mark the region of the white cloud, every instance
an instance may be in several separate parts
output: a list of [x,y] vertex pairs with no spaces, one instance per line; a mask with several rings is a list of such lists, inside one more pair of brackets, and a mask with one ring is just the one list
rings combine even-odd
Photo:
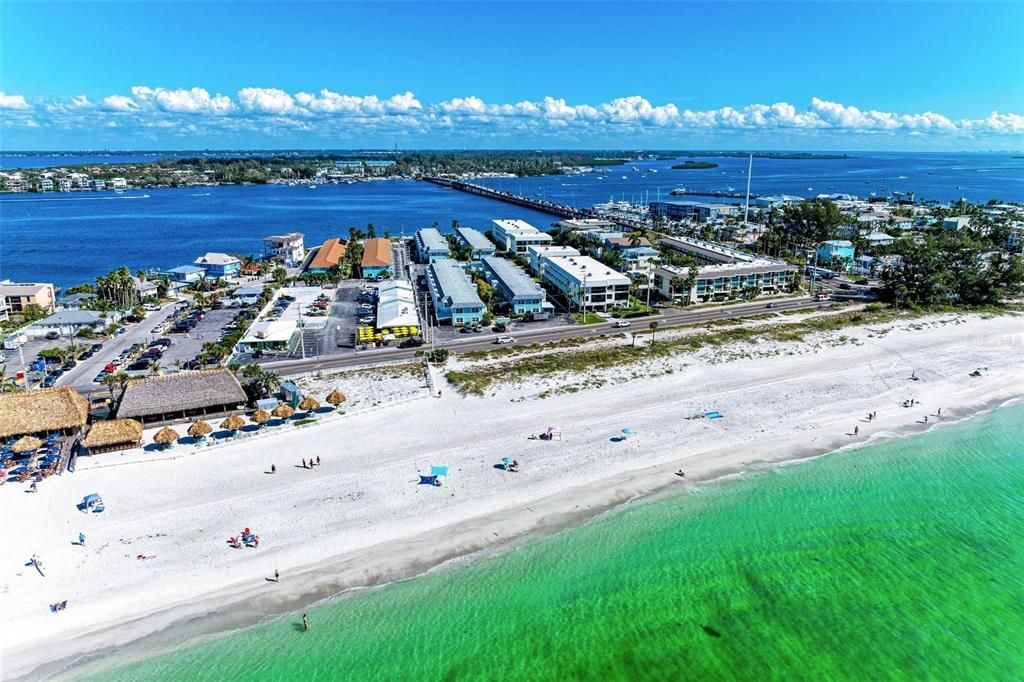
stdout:
[[0,91],[0,109],[8,109],[21,110],[30,108],[24,96],[20,95],[9,95],[2,91]]
[[104,108],[114,111],[128,112],[138,110],[139,106],[132,98],[121,95],[109,95],[102,100]]
[[[24,110],[7,114],[25,117],[29,109],[42,128],[87,130],[116,124],[122,129],[187,130],[194,125],[196,134],[231,135],[283,130],[327,137],[342,135],[429,134],[440,130],[446,134],[501,139],[558,138],[564,140],[620,139],[626,144],[632,136],[678,141],[718,134],[769,134],[787,131],[819,131],[825,135],[848,134],[976,138],[1024,134],[1024,115],[994,112],[978,119],[954,119],[934,111],[903,113],[864,108],[814,97],[804,107],[787,102],[761,103],[706,109],[680,109],[675,103],[657,103],[637,94],[594,103],[574,103],[554,96],[508,103],[488,102],[473,93],[433,103],[422,103],[410,90],[389,96],[347,94],[324,88],[316,92],[290,92],[277,88],[245,87],[232,96],[211,93],[202,87],[178,88],[134,86],[128,95],[114,94],[92,101],[85,94],[63,99],[44,99],[31,104],[22,96],[0,94],[0,108]],[[340,120],[351,122],[342,129],[336,124]]]
[[295,99],[285,91],[274,88],[266,88],[248,87],[238,91],[238,99],[241,106],[247,112],[274,114],[280,115],[292,113],[296,111]]
[[177,89],[151,88],[144,86],[135,86],[130,90],[137,103],[153,106],[163,111],[175,113],[198,113],[225,114],[231,111],[233,104],[229,97],[219,94],[211,96],[207,90],[197,87],[189,89]]

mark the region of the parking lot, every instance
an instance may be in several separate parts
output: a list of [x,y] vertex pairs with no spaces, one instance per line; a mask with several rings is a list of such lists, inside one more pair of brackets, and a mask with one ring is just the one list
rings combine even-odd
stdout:
[[204,319],[196,324],[191,331],[184,333],[176,333],[168,329],[160,335],[171,339],[172,344],[164,353],[160,360],[160,366],[165,372],[177,368],[179,362],[182,365],[196,357],[202,350],[204,343],[217,343],[223,331],[234,319],[239,313],[239,309],[224,308],[219,310],[207,310]]

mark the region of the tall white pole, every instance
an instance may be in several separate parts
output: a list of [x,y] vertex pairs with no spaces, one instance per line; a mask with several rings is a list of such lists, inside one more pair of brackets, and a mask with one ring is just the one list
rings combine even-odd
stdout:
[[752,161],[752,152],[749,157],[748,166],[748,178],[746,196],[744,219],[744,228],[746,228],[748,219],[749,205],[751,183]]

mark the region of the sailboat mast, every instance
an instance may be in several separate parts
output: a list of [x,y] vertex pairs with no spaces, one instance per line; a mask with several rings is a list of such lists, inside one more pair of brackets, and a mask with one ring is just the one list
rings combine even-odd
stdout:
[[749,157],[748,166],[748,171],[747,175],[748,177],[745,206],[744,219],[744,227],[746,227],[748,219],[751,181],[752,161],[752,152]]

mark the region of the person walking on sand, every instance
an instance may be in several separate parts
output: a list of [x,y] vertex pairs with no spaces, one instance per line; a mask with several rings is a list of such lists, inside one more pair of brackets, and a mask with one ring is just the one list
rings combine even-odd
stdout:
[[85,545],[86,538],[84,534],[80,532],[78,537],[79,543],[80,546],[84,547]]
[[272,464],[271,469],[271,474],[276,474],[276,465],[274,464]]
[[316,458],[316,464],[318,467],[321,463],[320,457],[318,455]]
[[857,436],[859,433],[859,426],[856,426],[855,424],[854,435],[855,436]]
[[309,624],[306,613],[305,615],[304,613],[302,618],[304,631],[308,631],[309,629]]
[[278,569],[275,569],[274,574],[275,583],[276,582],[280,583],[280,575]]
[[935,416],[941,417],[942,412],[941,408],[938,408],[937,411],[937,415]]
[[925,415],[924,418],[924,423],[928,423],[928,415]]
[[302,461],[302,468],[306,469],[307,467],[308,469],[307,464],[305,458],[303,458]]

